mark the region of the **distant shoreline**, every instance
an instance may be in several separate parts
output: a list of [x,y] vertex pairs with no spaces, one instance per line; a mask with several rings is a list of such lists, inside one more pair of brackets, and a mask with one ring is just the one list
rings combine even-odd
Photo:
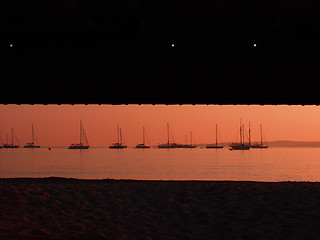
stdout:
[[291,141],[283,140],[280,140],[276,141],[271,141],[266,143],[266,145],[269,145],[271,147],[320,147],[320,141]]
[[313,183],[320,184],[316,181],[265,181],[243,180],[152,180],[130,179],[115,179],[111,178],[95,179],[73,178],[65,177],[58,177],[52,176],[50,177],[16,177],[0,178],[0,183],[6,183],[13,182],[20,183],[18,182],[29,183],[62,183],[67,182],[72,183],[70,182],[79,183],[92,183],[115,182],[125,182],[129,183],[132,182],[137,183],[141,182],[150,183],[168,183],[172,182],[179,183],[224,183],[236,184],[241,183],[245,184],[246,183],[250,184],[251,183],[263,184],[294,183]]

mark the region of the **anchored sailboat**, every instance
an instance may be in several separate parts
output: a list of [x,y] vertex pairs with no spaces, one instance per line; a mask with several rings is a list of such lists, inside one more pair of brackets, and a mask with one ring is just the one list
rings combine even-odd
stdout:
[[118,124],[117,126],[117,142],[112,144],[112,145],[109,146],[110,149],[120,149],[127,148],[127,146],[123,144],[122,138],[121,127],[120,129]]
[[251,145],[251,148],[268,148],[268,146],[263,144],[263,139],[262,135],[263,137],[262,126],[260,123],[260,143],[257,143],[253,145]]
[[214,144],[210,144],[206,145],[206,148],[209,148],[220,149],[224,147],[222,145],[218,145],[218,127],[216,123],[216,143]]
[[35,136],[34,132],[33,123],[32,126],[32,142],[30,143],[25,143],[27,144],[23,147],[26,148],[40,148],[40,146],[38,145],[34,145],[34,134]]
[[18,143],[18,140],[14,133],[13,128],[11,128],[11,144],[8,144],[8,135],[7,138],[7,143],[3,145],[3,148],[19,148],[19,145],[15,145],[14,142],[14,136],[16,140]]
[[182,148],[196,148],[197,146],[192,144],[192,138],[193,140],[192,131],[190,131],[190,144],[188,144],[182,145]]
[[169,123],[167,123],[167,143],[162,144],[158,145],[158,148],[177,148],[182,146],[180,144],[176,144],[174,141],[174,140],[173,138],[173,143],[170,143],[170,132]]
[[232,143],[230,146],[229,150],[248,150],[250,149],[250,145],[244,143],[246,142],[244,141],[245,137],[244,124],[241,124],[241,119],[240,121],[240,142],[238,143]]
[[136,145],[136,148],[150,148],[150,146],[146,145],[145,144],[145,136],[146,136],[145,132],[145,128],[143,126],[143,143],[141,144]]
[[78,144],[72,144],[67,148],[70,149],[87,149],[89,148],[89,144],[83,127],[82,125],[82,121],[80,119],[80,143]]

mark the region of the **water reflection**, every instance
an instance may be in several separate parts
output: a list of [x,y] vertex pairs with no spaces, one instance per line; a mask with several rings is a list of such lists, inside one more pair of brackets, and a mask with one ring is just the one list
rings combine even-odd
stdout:
[[78,150],[72,151],[62,148],[52,148],[51,152],[47,148],[37,149],[19,149],[0,149],[0,177],[48,177],[53,176],[91,179],[114,178],[120,179],[179,180],[244,180],[267,181],[320,181],[320,162],[318,157],[320,153],[320,148],[283,148],[257,149],[246,151],[230,151],[226,149],[217,150],[201,148],[195,149],[121,149],[91,148],[87,150]]

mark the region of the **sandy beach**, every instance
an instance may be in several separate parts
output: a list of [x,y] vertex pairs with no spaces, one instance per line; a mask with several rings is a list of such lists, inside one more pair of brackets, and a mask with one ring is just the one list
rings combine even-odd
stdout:
[[172,181],[91,180],[82,180],[58,178],[23,178],[19,179],[0,179],[0,239],[7,239],[316,239],[320,233],[320,183],[288,182],[274,183],[252,182]]

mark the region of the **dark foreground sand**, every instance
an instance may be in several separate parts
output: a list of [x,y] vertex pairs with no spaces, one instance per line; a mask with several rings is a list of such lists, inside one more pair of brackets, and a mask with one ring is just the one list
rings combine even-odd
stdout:
[[145,181],[81,180],[54,178],[46,179],[0,179],[0,239],[155,239],[308,239],[320,239],[320,183],[269,183],[247,182],[198,182]]

